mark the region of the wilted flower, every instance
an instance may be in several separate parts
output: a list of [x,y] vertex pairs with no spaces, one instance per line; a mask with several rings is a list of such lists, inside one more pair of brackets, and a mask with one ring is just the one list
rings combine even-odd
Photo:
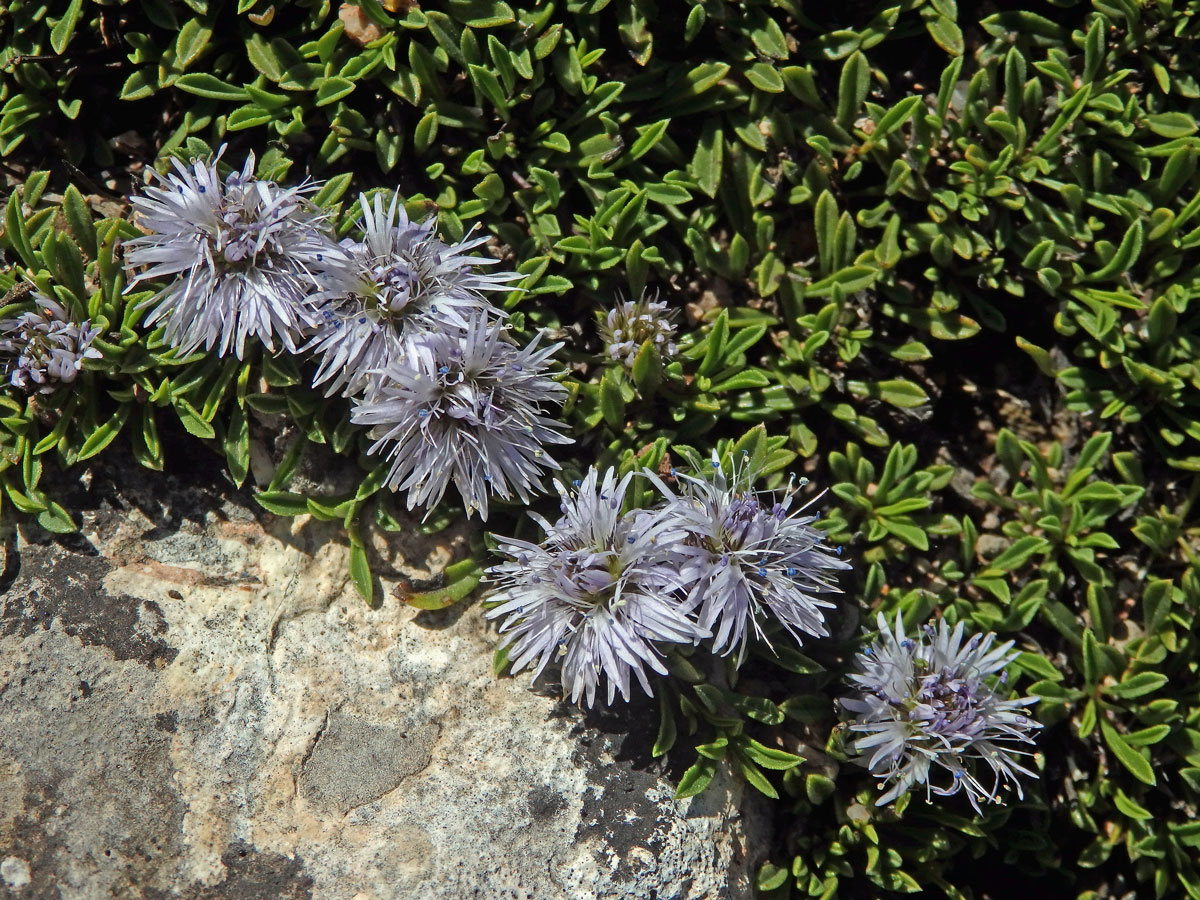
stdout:
[[315,290],[313,272],[337,266],[343,253],[324,229],[324,219],[303,196],[316,185],[287,188],[253,178],[254,159],[251,154],[241,171],[232,171],[224,181],[220,180],[215,162],[174,163],[176,171],[156,178],[160,184],[145,187],[146,196],[131,199],[141,225],[151,233],[127,241],[125,259],[130,267],[148,266],[133,282],[170,276],[170,284],[143,305],[154,307],[146,323],[165,322],[165,341],[187,354],[202,346],[243,359],[247,337],[255,336],[274,352],[277,338],[292,353],[304,330],[320,321],[309,295]]
[[592,707],[602,674],[607,680],[607,702],[611,704],[618,692],[628,700],[632,673],[647,694],[652,694],[645,667],[663,675],[667,673],[654,642],[693,644],[708,634],[690,618],[690,608],[678,600],[682,586],[669,551],[678,534],[662,514],[643,510],[620,513],[631,473],[618,480],[612,468],[601,478],[593,467],[571,495],[559,482],[563,516],[554,525],[531,513],[547,534],[541,545],[512,538],[499,538],[499,550],[511,559],[489,571],[500,586],[494,597],[500,604],[486,613],[488,618],[505,618],[499,630],[513,638],[508,654],[514,672],[533,665],[535,679],[552,660],[560,660],[563,693]]
[[600,335],[609,359],[622,361],[627,366],[632,366],[639,350],[646,341],[650,341],[664,359],[676,354],[674,311],[669,309],[667,302],[650,300],[644,295],[636,301],[618,301],[615,307],[604,314],[600,322]]
[[[999,801],[1000,782],[1012,782],[1020,798],[1024,795],[1017,775],[1037,776],[1017,762],[1017,757],[1030,754],[1011,745],[1034,743],[1030,732],[1042,726],[1025,715],[1025,708],[1038,698],[1004,699],[983,680],[1000,671],[999,685],[1006,683],[1005,667],[1016,655],[1012,641],[994,647],[995,634],[976,635],[963,644],[963,622],[951,629],[943,619],[935,628],[929,624],[915,640],[905,636],[899,613],[892,632],[881,612],[878,616],[879,639],[856,656],[860,672],[849,677],[860,697],[843,699],[843,705],[858,716],[849,728],[862,735],[853,742],[856,753],[871,756],[865,764],[890,788],[876,803],[884,805],[916,785],[924,784],[928,793],[946,796],[965,790],[974,809],[979,812],[979,800]],[[977,777],[980,765],[989,767],[994,778],[990,788]],[[932,768],[936,766],[950,777],[945,785],[934,784]]]
[[410,221],[396,194],[387,207],[378,193],[372,204],[364,194],[361,198],[363,242],[343,241],[350,265],[331,269],[321,279],[321,297],[327,298],[321,312],[323,321],[306,349],[313,349],[322,358],[313,385],[330,382],[327,395],[340,390],[348,396],[366,390],[372,373],[394,362],[404,363],[413,340],[430,331],[467,328],[467,319],[477,311],[494,311],[483,293],[510,289],[509,283],[520,276],[510,272],[479,272],[476,267],[496,265],[498,260],[466,254],[487,240],[484,236],[448,246],[433,233],[435,219],[418,224]]
[[514,494],[524,501],[542,488],[540,477],[544,469],[558,469],[559,465],[546,455],[542,445],[570,443],[572,439],[561,434],[564,424],[540,414],[542,402],[561,401],[567,391],[545,375],[548,361],[561,344],[536,349],[537,338],[522,350],[506,340],[503,324],[477,312],[468,319],[466,330],[431,333],[410,354],[408,363],[391,365],[372,396],[358,400],[350,418],[354,423],[374,426],[370,451],[393,461],[386,485],[407,492],[407,508],[436,505],[452,479],[464,500],[468,514],[477,509],[484,521],[488,516],[488,493],[509,500]]
[[687,538],[676,547],[681,575],[689,590],[692,602],[699,605],[699,623],[714,633],[714,652],[727,653],[739,649],[739,664],[745,657],[750,626],[759,639],[767,641],[763,626],[769,612],[800,643],[802,634],[826,636],[822,607],[834,607],[831,602],[817,598],[814,594],[838,590],[831,571],[850,568],[823,543],[824,534],[811,525],[818,518],[789,511],[796,493],[791,485],[779,500],[773,492],[756,491],[752,488],[756,473],[743,469],[728,480],[714,453],[711,478],[677,474],[683,492],[677,497],[656,477],[650,475],[668,497],[667,513],[673,523],[684,531]]
[[36,292],[32,295],[39,309],[22,313],[14,318],[0,321],[0,357],[4,360],[6,378],[12,385],[30,392],[49,393],[60,385],[74,381],[86,358],[101,358],[101,353],[90,345],[101,329],[89,327],[90,322],[74,323],[58,303]]

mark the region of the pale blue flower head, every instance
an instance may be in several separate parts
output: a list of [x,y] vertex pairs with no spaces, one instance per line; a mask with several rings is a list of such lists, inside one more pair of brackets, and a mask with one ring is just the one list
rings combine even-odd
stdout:
[[386,484],[394,490],[407,492],[407,508],[435,506],[453,481],[469,513],[477,512],[486,522],[489,496],[526,501],[542,488],[541,473],[560,466],[545,452],[545,445],[572,443],[562,432],[566,425],[542,414],[543,403],[561,402],[567,391],[546,374],[550,359],[561,344],[538,348],[536,338],[523,349],[510,342],[503,324],[478,311],[468,318],[466,329],[429,333],[403,363],[395,363],[382,371],[379,386],[369,397],[357,398],[350,420],[373,427],[371,452],[392,462]]
[[[841,701],[857,717],[848,727],[858,735],[852,746],[887,790],[876,803],[883,806],[915,786],[925,785],[927,795],[949,796],[965,790],[972,807],[979,813],[981,801],[1001,802],[1000,785],[1009,782],[1023,798],[1019,775],[1037,776],[1018,762],[1019,757],[1032,755],[1017,746],[1033,743],[1032,732],[1041,727],[1024,710],[1038,698],[1005,699],[1006,666],[1018,655],[1011,641],[995,646],[995,634],[975,635],[965,642],[962,621],[952,628],[943,620],[911,638],[905,635],[899,612],[892,630],[881,612],[877,618],[879,637],[856,656],[858,672],[848,676],[858,695]],[[984,680],[998,673],[995,688]]]
[[668,498],[666,513],[687,538],[676,547],[682,580],[688,585],[691,601],[699,606],[699,623],[713,632],[713,651],[727,654],[737,649],[739,665],[744,660],[751,634],[770,645],[764,628],[770,619],[777,620],[799,644],[805,635],[827,636],[822,609],[835,606],[817,594],[839,590],[832,572],[849,568],[824,542],[825,534],[812,526],[817,517],[802,515],[804,507],[791,511],[796,485],[790,485],[781,495],[752,488],[757,474],[748,468],[735,468],[732,478],[726,475],[714,453],[708,475],[675,474],[681,490],[677,496],[657,476],[649,475]]
[[279,344],[293,353],[305,330],[321,321],[311,296],[315,289],[315,272],[343,265],[343,253],[326,228],[325,218],[304,195],[316,187],[312,184],[288,188],[254,178],[254,157],[250,155],[242,168],[220,179],[216,161],[173,162],[175,170],[164,176],[153,173],[157,182],[131,201],[140,226],[149,233],[125,242],[125,262],[131,268],[146,267],[132,281],[167,279],[169,284],[142,305],[152,308],[146,324],[164,323],[164,340],[185,356],[201,347],[243,359],[247,340],[255,337],[273,352]]
[[410,221],[397,193],[387,205],[378,193],[373,200],[362,194],[361,241],[342,241],[350,265],[327,270],[321,277],[321,322],[306,349],[313,349],[320,359],[313,386],[327,383],[327,395],[341,390],[347,396],[369,391],[373,373],[395,363],[405,363],[413,344],[431,332],[466,329],[469,318],[480,311],[503,317],[486,299],[485,293],[512,289],[510,283],[521,276],[514,273],[481,271],[481,267],[498,265],[498,260],[468,254],[487,239],[478,238],[447,245],[434,232],[435,218],[418,224]]
[[90,345],[101,328],[89,328],[90,322],[75,323],[59,303],[35,291],[32,297],[38,309],[24,312],[13,318],[0,321],[0,359],[3,363],[5,376],[11,385],[31,393],[50,393],[60,385],[74,382],[86,358],[101,358],[101,352]]
[[489,577],[499,585],[491,598],[499,604],[486,613],[488,618],[503,618],[500,629],[510,642],[508,656],[514,672],[532,666],[536,679],[551,662],[560,663],[563,692],[574,702],[593,706],[602,681],[609,705],[618,694],[628,700],[633,676],[648,695],[653,693],[646,669],[667,675],[657,643],[694,644],[708,634],[694,622],[689,605],[681,600],[683,588],[669,548],[683,535],[658,511],[620,512],[632,474],[620,478],[609,468],[602,477],[594,467],[571,491],[556,481],[562,500],[562,517],[553,524],[530,513],[547,534],[540,545],[513,538],[499,538],[499,550],[510,560],[491,569]]

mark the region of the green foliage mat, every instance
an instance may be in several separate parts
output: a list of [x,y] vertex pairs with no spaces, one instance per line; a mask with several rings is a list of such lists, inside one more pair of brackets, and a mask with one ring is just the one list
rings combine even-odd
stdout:
[[[977,819],[961,796],[928,805],[922,793],[880,809],[873,777],[848,761],[834,703],[849,652],[839,641],[810,642],[804,652],[758,653],[739,676],[673,653],[656,751],[687,754],[680,795],[697,792],[726,764],[775,801],[779,839],[757,879],[764,897],[872,898],[917,891],[954,898],[1010,897],[1020,890],[1083,898],[1199,896],[1200,704],[1195,625],[1200,596],[1194,502],[1200,489],[1200,315],[1197,304],[1200,13],[1172,0],[961,5],[950,0],[817,4],[578,0],[523,9],[490,0],[358,4],[137,0],[10,0],[0,11],[0,163],[12,189],[4,209],[0,292],[26,278],[105,330],[77,388],[50,401],[9,389],[0,399],[4,515],[27,514],[54,532],[77,526],[40,484],[43,465],[71,468],[121,439],[149,469],[165,465],[159,428],[185,429],[216,452],[237,484],[248,478],[250,430],[266,416],[291,423],[299,434],[257,497],[267,510],[344,520],[357,585],[374,594],[364,528],[406,528],[343,404],[307,388],[305,364],[289,357],[178,358],[142,326],[120,262],[119,242],[137,234],[122,204],[147,164],[228,144],[227,161],[255,150],[263,177],[325,180],[319,199],[349,231],[357,190],[397,185],[412,215],[434,214],[450,240],[481,226],[524,278],[504,302],[519,333],[544,329],[566,341],[567,418],[579,443],[562,455],[569,478],[596,460],[624,468],[669,466],[683,447],[746,450],[777,481],[794,469],[829,487],[824,526],[857,567],[843,582],[846,608],[901,610],[910,629],[934,613],[1017,640],[1016,691],[1038,695],[1040,780]],[[644,353],[631,368],[601,364],[594,313],[648,288],[686,312],[678,359],[664,367]],[[365,463],[362,485],[336,497],[292,490],[289,478],[315,444]],[[456,602],[476,588],[487,553],[480,547],[449,569],[447,586],[412,598],[426,607]],[[532,530],[511,506],[488,523],[501,533]],[[855,613],[834,617],[844,639],[858,631]],[[451,502],[426,527],[460,516]]]

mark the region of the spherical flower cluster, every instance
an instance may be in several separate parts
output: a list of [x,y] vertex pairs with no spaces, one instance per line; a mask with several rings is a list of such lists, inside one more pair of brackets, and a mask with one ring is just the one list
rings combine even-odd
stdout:
[[412,223],[396,195],[386,207],[378,193],[373,202],[361,196],[363,241],[344,240],[341,246],[349,261],[347,266],[326,269],[321,280],[321,321],[309,345],[321,359],[313,386],[328,382],[327,395],[341,390],[345,395],[369,394],[369,381],[389,365],[409,363],[411,348],[429,333],[466,329],[469,315],[480,310],[502,316],[483,297],[484,292],[508,289],[516,274],[478,272],[475,267],[497,265],[497,260],[465,255],[487,239],[478,237],[450,247],[433,234],[434,222]]
[[676,354],[674,313],[665,302],[650,300],[644,295],[636,301],[619,301],[614,308],[603,314],[600,323],[600,336],[605,348],[605,353],[610,360],[618,360],[628,367],[632,367],[639,351],[648,340],[664,359],[668,359]]
[[531,513],[547,534],[541,545],[512,538],[499,538],[499,550],[511,559],[491,570],[491,578],[500,584],[492,599],[499,603],[485,615],[504,619],[499,629],[513,640],[509,655],[514,672],[532,665],[535,679],[554,659],[561,662],[563,691],[573,701],[593,706],[601,675],[607,677],[607,703],[612,703],[617,692],[629,699],[631,673],[647,693],[652,693],[645,669],[667,674],[654,642],[694,644],[706,635],[677,597],[683,588],[670,553],[678,532],[662,513],[639,510],[620,512],[632,473],[618,480],[611,468],[601,477],[593,467],[571,495],[559,481],[563,515],[554,525]]
[[666,674],[651,642],[696,643],[711,636],[715,653],[740,648],[738,664],[744,659],[751,631],[768,646],[764,624],[773,615],[798,642],[803,634],[825,635],[821,608],[833,605],[811,596],[820,591],[837,591],[828,570],[848,568],[821,543],[821,534],[811,527],[812,518],[788,513],[791,492],[781,501],[751,489],[753,473],[743,472],[736,489],[719,473],[710,479],[679,475],[685,490],[678,495],[653,473],[642,473],[661,491],[661,501],[653,508],[620,513],[631,474],[618,481],[611,468],[602,477],[593,467],[572,496],[561,486],[563,517],[554,525],[534,516],[547,534],[541,546],[510,538],[500,538],[499,550],[511,560],[493,569],[491,577],[501,585],[489,617],[505,617],[500,630],[512,637],[509,653],[515,671],[535,663],[535,678],[554,658],[561,661],[564,692],[577,702],[582,694],[590,707],[600,675],[607,675],[609,703],[618,691],[628,699],[629,673],[634,672],[646,693],[652,693],[642,665]]
[[147,233],[126,243],[126,264],[144,268],[133,280],[173,279],[143,305],[153,307],[146,323],[164,322],[164,339],[185,355],[201,347],[244,359],[247,340],[255,337],[274,353],[277,340],[289,353],[312,352],[318,362],[312,385],[353,399],[352,421],[375,426],[372,451],[392,461],[388,486],[408,493],[408,506],[437,504],[452,479],[469,510],[486,519],[489,495],[527,500],[544,471],[559,468],[542,449],[544,443],[568,443],[561,425],[541,415],[542,401],[560,401],[566,392],[545,374],[557,345],[537,351],[536,340],[523,350],[511,343],[502,325],[506,314],[488,303],[486,293],[511,289],[516,273],[479,271],[498,262],[470,254],[486,237],[448,245],[434,234],[434,222],[412,223],[398,198],[361,197],[361,240],[336,241],[326,217],[305,197],[316,185],[287,188],[254,178],[253,158],[221,180],[216,160],[181,164],[132,202]]
[[[975,635],[965,643],[962,621],[952,629],[943,621],[925,627],[915,639],[906,637],[899,613],[892,630],[881,612],[878,616],[879,638],[857,655],[858,673],[849,676],[858,696],[841,700],[844,706],[857,716],[848,728],[857,734],[853,747],[888,790],[876,802],[885,805],[916,785],[926,785],[926,793],[946,796],[965,791],[973,808],[979,813],[981,800],[1000,802],[1000,783],[1012,783],[1020,797],[1024,797],[1018,775],[1037,776],[1018,762],[1018,757],[1031,754],[1013,746],[1033,743],[1031,733],[1041,725],[1028,717],[1024,709],[1038,698],[1004,699],[997,689],[1007,681],[1005,668],[1017,655],[1011,641],[994,647],[995,634]],[[999,673],[995,689],[984,679]],[[938,771],[949,777],[947,782],[935,783]],[[990,769],[991,785],[979,770]]]
[[38,310],[23,312],[14,318],[0,321],[0,358],[4,362],[6,378],[12,386],[34,393],[50,393],[60,385],[74,382],[86,358],[100,358],[101,352],[90,345],[99,332],[100,328],[90,328],[87,319],[81,323],[73,322],[61,305],[37,292],[32,294]]
[[277,342],[293,353],[305,332],[319,321],[313,300],[315,272],[342,264],[342,252],[325,227],[324,218],[305,196],[315,185],[286,188],[253,177],[254,159],[251,154],[241,171],[233,171],[222,181],[215,163],[174,161],[175,171],[163,176],[153,173],[159,184],[146,186],[145,196],[131,198],[139,223],[148,233],[125,243],[125,261],[131,267],[145,267],[132,282],[171,277],[169,284],[142,305],[152,308],[146,324],[164,323],[164,339],[186,356],[201,347],[244,358],[247,339],[254,336],[274,352]]
[[801,515],[804,508],[791,512],[797,483],[791,482],[782,497],[753,489],[754,472],[736,469],[730,480],[714,457],[711,478],[677,475],[683,491],[677,496],[659,481],[672,517],[687,535],[678,547],[681,575],[689,588],[690,600],[699,606],[700,624],[714,631],[714,651],[723,654],[738,650],[739,664],[745,657],[749,630],[769,645],[763,626],[769,616],[781,623],[798,643],[804,634],[820,637],[827,636],[822,610],[835,605],[814,595],[837,590],[831,572],[850,567],[823,544],[823,534],[812,525],[818,517]]
[[569,443],[560,422],[540,415],[541,401],[560,401],[566,389],[543,374],[548,360],[562,344],[537,349],[537,338],[522,350],[506,340],[502,323],[476,311],[467,317],[464,330],[431,332],[409,350],[405,364],[392,363],[375,392],[358,402],[350,417],[354,423],[374,426],[372,453],[380,453],[392,462],[386,484],[394,490],[407,491],[408,507],[436,505],[452,479],[470,512],[478,511],[482,520],[487,520],[489,493],[509,500],[514,494],[527,503],[533,490],[541,491],[540,471],[559,466],[545,455],[542,445]]

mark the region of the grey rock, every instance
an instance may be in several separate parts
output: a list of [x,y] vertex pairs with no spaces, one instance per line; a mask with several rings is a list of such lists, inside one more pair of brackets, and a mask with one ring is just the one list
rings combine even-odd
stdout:
[[493,632],[473,603],[434,613],[409,609],[391,594],[398,582],[425,583],[455,558],[465,538],[461,532],[376,542],[386,599],[373,610],[357,596],[347,574],[348,547],[336,528],[316,521],[279,519],[258,510],[248,497],[200,479],[153,476],[116,466],[95,468],[86,489],[68,486],[63,500],[83,520],[83,537],[53,540],[35,528],[9,536],[0,587],[0,898],[192,900],[381,900],[486,898],[694,900],[750,898],[753,873],[770,843],[767,810],[741,782],[724,774],[700,797],[675,802],[673,782],[649,755],[654,706],[624,707],[585,718],[544,687],[492,675]]
[[431,762],[431,751],[439,730],[436,724],[430,723],[402,730],[395,726],[371,723],[332,712],[316,740],[315,747],[303,764],[299,785],[301,795],[316,806],[334,810],[343,816],[353,809],[379,799],[398,786],[404,777],[421,771]]

